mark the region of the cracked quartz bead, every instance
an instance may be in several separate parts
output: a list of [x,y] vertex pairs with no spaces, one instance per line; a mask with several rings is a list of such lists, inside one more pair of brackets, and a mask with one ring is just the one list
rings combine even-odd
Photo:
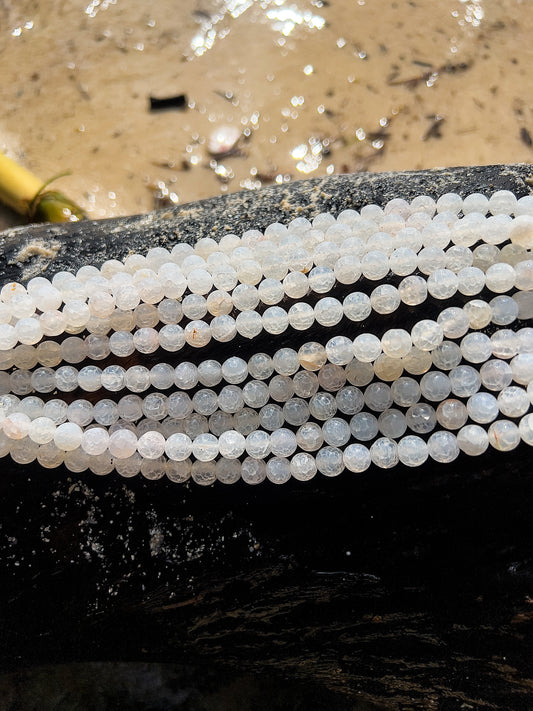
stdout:
[[501,413],[507,417],[517,418],[525,414],[528,410],[530,405],[529,398],[525,389],[517,386],[510,386],[502,389],[497,398],[498,406]]
[[345,467],[350,471],[356,473],[361,473],[369,468],[372,462],[369,450],[366,446],[356,443],[348,445],[343,452],[343,462]]
[[432,406],[426,403],[417,403],[409,408],[406,413],[406,420],[409,429],[418,434],[427,434],[435,428],[437,421],[435,410]]
[[272,483],[279,484],[283,484],[290,480],[291,475],[290,464],[289,460],[283,457],[272,457],[266,464],[266,476]]
[[515,423],[508,420],[497,420],[491,424],[488,430],[488,436],[490,445],[497,450],[505,452],[510,451],[516,448],[520,441],[520,432],[518,427]]
[[478,392],[471,396],[468,400],[466,405],[469,416],[474,422],[481,424],[487,424],[494,421],[498,415],[499,411],[497,399],[492,394],[483,392]]
[[453,433],[442,430],[433,433],[429,438],[427,444],[429,456],[435,461],[441,463],[450,463],[456,459],[460,452],[456,437]]
[[427,444],[423,439],[415,435],[409,435],[402,438],[398,443],[398,457],[400,462],[405,465],[411,467],[415,467],[420,466],[428,459],[429,453]]
[[372,462],[381,468],[386,469],[392,468],[399,462],[398,447],[394,441],[386,437],[381,437],[372,444],[370,448],[370,455]]
[[350,428],[354,439],[365,442],[374,439],[377,435],[379,430],[377,418],[373,414],[366,412],[359,412],[350,419]]

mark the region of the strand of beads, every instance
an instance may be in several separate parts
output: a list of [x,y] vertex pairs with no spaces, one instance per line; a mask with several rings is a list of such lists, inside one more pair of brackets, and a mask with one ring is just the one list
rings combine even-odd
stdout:
[[[57,336],[66,331],[72,333],[88,328],[111,328],[111,320],[127,322],[126,312],[139,306],[150,307],[137,315],[141,320],[163,300],[175,301],[162,309],[161,319],[178,318],[177,300],[188,290],[183,302],[191,318],[184,342],[199,347],[211,338],[211,328],[197,315],[209,309],[216,321],[214,331],[222,341],[233,338],[238,329],[228,311],[241,309],[241,330],[252,337],[260,326],[257,316],[246,313],[256,308],[262,296],[264,303],[277,303],[286,294],[301,298],[309,288],[326,294],[335,282],[354,283],[362,273],[367,279],[380,280],[390,273],[409,274],[417,268],[431,277],[440,272],[432,285],[437,294],[452,292],[462,283],[467,290],[484,281],[473,264],[473,253],[467,248],[482,238],[488,249],[509,239],[506,258],[516,264],[530,247],[533,216],[520,213],[516,199],[512,210],[519,215],[511,221],[509,210],[512,201],[505,196],[492,201],[492,210],[507,210],[487,218],[481,213],[468,213],[460,220],[456,211],[440,212],[431,225],[413,222],[423,229],[406,227],[402,212],[409,213],[410,206],[391,201],[378,221],[366,219],[354,211],[346,211],[340,224],[331,225],[324,231],[313,229],[307,220],[296,220],[287,228],[266,229],[264,236],[251,230],[243,240],[226,235],[218,246],[214,240],[199,240],[196,246],[178,245],[170,252],[160,248],[150,251],[148,259],[132,254],[123,264],[115,260],[104,265],[101,272],[93,267],[81,267],[76,276],[62,271],[50,282],[41,276],[29,282],[28,289],[17,283],[7,284],[0,293],[0,349],[12,349],[18,341],[27,345],[35,344],[44,336]],[[493,259],[487,270],[488,280],[504,291],[513,286],[513,266],[505,261],[494,263],[494,253],[485,249],[481,260]],[[286,320],[275,305],[265,310],[262,328]],[[277,275],[284,280],[283,285],[268,269],[273,259],[278,268]],[[140,348],[151,348],[156,342],[143,333],[138,339],[149,338]],[[212,272],[230,276],[215,284]],[[435,210],[435,204],[427,203],[425,219]],[[446,254],[438,244],[446,246],[451,240],[454,244]],[[462,201],[450,200],[447,204],[462,205]],[[370,209],[376,220],[381,213]],[[524,213],[531,209],[524,202]],[[267,271],[261,266],[266,259]]]
[[[435,203],[423,196],[409,204],[397,199],[383,209],[373,206],[342,213],[337,221],[330,215],[267,228],[264,235],[254,231],[221,239],[220,247],[212,240],[200,240],[195,247],[178,245],[172,251],[153,249],[146,258],[134,255],[123,263],[107,263],[100,271],[84,266],[77,275],[57,274],[56,286],[65,285],[64,311],[51,315],[50,335],[56,335],[66,308],[68,333],[90,332],[86,337],[18,346],[12,364],[31,363],[38,351],[44,366],[30,373],[37,361],[0,381],[20,394],[74,390],[119,392],[125,385],[133,391],[183,389],[166,397],[161,393],[124,396],[117,405],[110,400],[65,402],[56,398],[39,406],[39,398],[25,398],[19,412],[11,394],[4,397],[3,448],[19,461],[37,457],[46,467],[63,460],[72,471],[88,467],[101,474],[113,467],[125,475],[140,472],[152,479],[165,473],[176,481],[190,474],[201,483],[234,480],[237,474],[250,483],[266,476],[281,484],[287,477],[308,478],[317,470],[330,477],[367,461],[386,468],[400,461],[420,463],[429,455],[437,461],[453,461],[461,443],[470,455],[485,442],[505,451],[529,439],[529,388],[532,377],[531,329],[498,329],[491,334],[470,331],[531,319],[532,272],[529,249],[532,245],[531,204],[500,192],[487,203],[475,196],[469,200],[447,195]],[[474,298],[461,307],[447,305],[434,320],[424,319],[407,329],[390,329],[381,335],[333,336],[325,345],[307,341],[298,349],[281,349],[271,358],[257,353],[247,363],[238,358],[198,363],[158,364],[150,371],[141,365],[132,368],[88,366],[53,370],[64,349],[73,363],[106,358],[115,349],[123,355],[154,352],[167,337],[171,352],[186,345],[185,330],[195,334],[192,345],[199,347],[212,340],[229,341],[239,332],[235,325],[240,318],[247,335],[305,331],[315,322],[328,329],[344,318],[346,299],[355,321],[366,322],[370,313],[389,314],[401,303],[418,307],[428,295],[438,300],[477,295],[485,288],[498,295],[488,303]],[[20,286],[7,285],[0,310],[7,342],[18,327],[30,342],[38,336],[37,317]],[[436,404],[414,401],[404,414],[390,394],[404,371],[421,377],[419,395]],[[398,287],[381,283],[368,295],[347,288],[362,276],[370,281],[404,277]],[[309,290],[322,296],[315,305],[300,300],[287,309],[276,304],[305,296]],[[172,457],[190,441],[192,460]],[[49,289],[45,282],[28,283],[28,291]],[[493,218],[475,214],[474,206],[493,212]],[[2,367],[11,368],[9,350],[2,358]],[[330,295],[344,289],[344,302]],[[174,414],[192,410],[180,419],[164,416]],[[497,420],[498,413],[521,421]],[[482,368],[460,365],[463,359]],[[189,397],[199,383],[207,385]],[[219,393],[211,388],[226,381]],[[437,423],[446,429],[433,433]],[[177,323],[188,317],[184,329]],[[414,434],[403,437],[408,426]]]

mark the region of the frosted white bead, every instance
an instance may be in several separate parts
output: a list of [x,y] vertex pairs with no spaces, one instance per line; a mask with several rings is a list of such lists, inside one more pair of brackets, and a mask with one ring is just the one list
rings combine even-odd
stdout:
[[421,350],[428,351],[437,347],[443,341],[443,329],[441,325],[435,321],[425,319],[420,321],[412,328],[411,333],[412,342],[414,346]]
[[442,463],[449,463],[455,460],[459,454],[460,451],[457,442],[456,436],[450,432],[446,431],[437,431],[430,436],[427,443],[429,456],[436,461]]
[[372,308],[369,297],[365,294],[361,292],[355,292],[346,296],[343,302],[343,313],[349,320],[357,322],[365,320],[370,315]]
[[509,264],[501,263],[502,262],[491,265],[486,272],[486,284],[487,288],[496,293],[503,293],[513,288],[516,277],[514,267]]
[[372,462],[381,468],[388,469],[393,467],[399,462],[398,447],[396,442],[386,437],[381,437],[372,444],[370,448],[370,455]]
[[393,313],[399,306],[401,299],[398,289],[390,284],[384,284],[375,288],[372,292],[370,298],[371,307],[378,313],[385,314]]
[[262,316],[262,322],[264,330],[271,334],[279,334],[285,331],[289,324],[287,312],[282,308],[277,306],[273,306],[266,309]]
[[372,462],[370,452],[366,446],[359,444],[350,444],[343,450],[343,462],[345,467],[350,471],[356,473],[360,473],[368,469]]
[[72,451],[78,448],[81,444],[83,433],[82,429],[77,424],[68,422],[58,425],[54,434],[54,442],[58,449],[68,452]]
[[533,446],[533,414],[528,414],[521,419],[519,425],[519,430],[521,438],[527,445]]
[[408,276],[402,280],[398,288],[398,291],[402,302],[410,306],[415,306],[421,304],[426,300],[428,291],[426,282],[422,277],[416,276]]
[[416,435],[409,435],[402,438],[398,443],[398,457],[400,462],[405,465],[412,467],[421,466],[427,459],[429,455],[428,447],[425,441]]
[[488,432],[489,441],[492,447],[500,451],[510,451],[516,448],[520,441],[520,432],[516,424],[508,420],[498,420],[490,425]]

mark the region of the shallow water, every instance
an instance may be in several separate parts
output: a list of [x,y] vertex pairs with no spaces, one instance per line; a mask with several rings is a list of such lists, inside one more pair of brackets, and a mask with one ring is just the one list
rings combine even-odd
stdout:
[[[73,173],[56,184],[96,218],[145,212],[168,202],[184,203],[227,191],[254,190],[266,184],[342,172],[413,169],[452,165],[528,162],[533,158],[533,17],[530,0],[441,0],[437,2],[368,0],[163,0],[149,5],[141,0],[46,0],[3,0],[0,4],[0,59],[4,77],[0,89],[0,148],[45,179],[69,169]],[[210,135],[225,125],[241,136],[230,156],[212,156],[208,149]],[[185,95],[183,108],[150,112],[150,97],[162,98]]]

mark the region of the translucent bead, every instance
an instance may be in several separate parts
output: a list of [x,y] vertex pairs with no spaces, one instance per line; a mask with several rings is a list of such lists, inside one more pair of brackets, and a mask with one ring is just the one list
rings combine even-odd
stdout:
[[262,316],[262,323],[264,330],[268,333],[277,335],[284,332],[289,325],[287,313],[283,308],[277,306],[273,306],[266,309]]
[[437,431],[429,437],[427,444],[429,456],[434,460],[440,463],[449,463],[455,460],[458,456],[460,452],[457,442],[456,436],[450,432],[446,431]]
[[251,310],[255,309],[259,302],[259,295],[257,290],[254,286],[247,284],[240,284],[232,291],[232,298],[235,306],[239,311]]
[[463,205],[463,201],[461,197],[456,193],[448,192],[439,197],[436,203],[436,208],[438,213],[447,212],[451,212],[457,214],[461,211]]
[[504,415],[508,417],[519,417],[525,414],[528,410],[530,405],[529,398],[525,389],[515,386],[510,386],[503,389],[499,394],[497,398],[499,410]]
[[470,323],[469,319],[464,310],[458,307],[448,307],[441,312],[437,318],[437,323],[442,327],[443,335],[447,338],[459,338],[467,333]]
[[292,457],[290,464],[290,470],[292,477],[300,481],[308,481],[314,477],[317,471],[317,468],[315,458],[309,454],[304,452],[300,452]]
[[320,370],[318,374],[318,380],[320,387],[329,392],[335,392],[345,385],[346,381],[346,375],[343,368],[335,364],[327,363]]
[[[35,369],[31,376],[31,383],[33,387],[37,392],[44,393],[52,392],[56,387],[55,373],[52,369],[43,367]],[[100,369],[95,369],[101,373]],[[79,381],[79,374],[78,376],[78,383]]]
[[369,450],[366,446],[359,444],[351,444],[343,450],[343,462],[345,467],[350,471],[356,473],[360,473],[368,469],[372,461]]
[[405,370],[410,374],[417,375],[424,373],[431,367],[432,361],[431,353],[428,351],[423,351],[415,347],[413,347],[408,355],[402,358],[401,362]]
[[335,336],[327,342],[325,348],[329,362],[337,365],[347,365],[353,358],[352,340],[344,336]]
[[421,466],[427,459],[429,455],[428,447],[425,441],[416,435],[409,435],[402,438],[398,443],[398,457],[400,462],[405,465],[411,467]]
[[167,438],[165,445],[165,452],[170,460],[182,462],[187,460],[192,451],[192,442],[189,436],[183,433],[176,433]]
[[399,291],[393,285],[387,284],[382,284],[373,290],[370,297],[370,302],[372,307],[376,313],[383,314],[389,314],[394,312],[399,307],[401,300]]
[[520,346],[519,338],[517,334],[511,330],[507,329],[500,329],[494,333],[491,337],[492,354],[500,358],[510,359],[518,353]]
[[51,418],[42,416],[33,419],[29,425],[28,432],[29,439],[38,444],[46,444],[53,441],[56,428],[56,425]]
[[197,369],[198,379],[201,384],[207,387],[213,387],[221,382],[222,376],[221,364],[215,360],[210,359],[200,362]]
[[[187,324],[184,330],[185,341],[190,345],[196,348],[205,347],[211,339],[212,333],[210,325],[201,320],[193,320]],[[216,317],[219,318],[230,318],[228,317]]]
[[444,268],[442,269],[437,269],[429,275],[427,282],[427,287],[428,291],[433,297],[441,300],[450,298],[452,296],[457,292],[459,285],[459,278],[453,271]]
[[484,453],[488,447],[489,441],[488,435],[486,430],[480,426],[475,424],[463,426],[457,434],[457,443],[461,451],[470,456],[478,456]]
[[424,247],[418,254],[418,269],[424,274],[429,275],[438,270],[444,269],[447,261],[446,253],[441,248],[431,246],[433,247]]
[[354,438],[359,441],[369,441],[373,439],[377,436],[379,428],[377,418],[370,413],[362,411],[356,414],[350,419],[350,428]]
[[533,414],[529,414],[522,418],[519,424],[519,432],[522,440],[528,445],[533,446]]
[[505,215],[498,215],[496,216],[492,216],[486,219],[483,231],[483,239],[487,244],[494,245],[500,244],[504,242],[508,239],[512,221],[510,217]]
[[336,299],[332,297],[326,297],[319,300],[314,307],[314,312],[315,320],[321,325],[329,327],[336,325],[340,322],[344,314],[342,304]]
[[419,434],[427,434],[433,430],[437,422],[435,410],[432,406],[426,403],[417,403],[409,408],[406,413],[406,419],[409,429]]
[[433,350],[431,354],[433,365],[440,370],[450,370],[459,364],[462,358],[461,350],[456,343],[449,341],[443,341],[438,347]]
[[248,363],[248,369],[251,376],[256,379],[263,380],[271,376],[274,371],[273,361],[269,355],[262,353],[257,353],[251,357]]
[[150,371],[145,366],[138,365],[130,367],[126,372],[125,377],[125,385],[131,392],[138,393],[147,390],[150,386]]
[[111,400],[107,399],[103,399],[95,403],[93,410],[93,417],[95,422],[104,426],[110,426],[116,423],[119,417],[117,404]]
[[313,451],[317,451],[322,446],[324,439],[321,427],[315,423],[309,422],[299,428],[296,434],[296,440],[299,447],[306,452]]
[[399,461],[398,448],[395,442],[386,437],[381,437],[372,444],[370,448],[370,455],[372,462],[382,469],[389,469],[395,466]]
[[[453,245],[453,246],[446,250],[446,261],[445,268],[457,274],[459,279],[459,274],[463,269],[467,269],[473,267],[473,254],[471,250],[464,246]],[[483,278],[483,284],[484,282],[484,276]]]
[[35,318],[21,318],[15,325],[15,333],[19,341],[24,344],[32,345],[38,342],[42,337],[43,333],[39,319]]
[[495,397],[489,393],[477,392],[468,399],[467,404],[467,410],[470,418],[475,422],[481,424],[486,424],[495,420],[499,413],[498,403]]
[[509,237],[512,243],[530,250],[533,249],[533,215],[529,214],[527,215],[520,215],[515,218],[509,231]]
[[449,380],[451,384],[451,389],[453,394],[459,397],[469,397],[478,391],[481,385],[481,378],[479,372],[473,367],[466,365],[461,365],[452,369],[449,374]]
[[368,386],[364,394],[364,401],[369,408],[375,411],[381,412],[389,408],[393,402],[391,388],[386,383],[376,382]]
[[273,457],[266,463],[266,474],[268,479],[275,484],[282,484],[288,482],[291,476],[290,464],[289,460],[283,457]]
[[268,386],[270,397],[277,402],[285,402],[293,396],[294,392],[294,386],[291,378],[284,376],[277,375],[273,377]]
[[398,288],[398,291],[402,302],[410,306],[415,306],[421,304],[426,300],[428,291],[426,282],[422,277],[416,276],[408,276],[402,280]]
[[406,247],[401,247],[394,250],[389,259],[390,268],[393,273],[400,276],[407,276],[413,272],[417,267],[418,259],[416,252]]
[[304,369],[312,371],[317,371],[326,363],[327,355],[325,348],[321,344],[314,342],[308,342],[301,346],[298,352],[298,359],[300,364]]
[[516,448],[520,441],[520,432],[518,426],[514,423],[508,420],[498,420],[490,425],[488,432],[489,443],[494,448],[500,451],[510,451]]
[[236,483],[241,477],[241,463],[237,460],[231,460],[222,458],[216,462],[216,468],[215,468],[217,480],[227,485]]
[[280,428],[275,430],[274,430],[270,436],[271,450],[274,455],[284,457],[288,457],[292,455],[296,449],[297,443],[295,434],[291,431],[285,428]]
[[85,302],[78,300],[73,300],[65,304],[63,308],[63,314],[69,327],[83,328],[88,323],[90,316],[90,311],[88,306]]
[[83,433],[81,442],[81,446],[84,452],[92,456],[98,456],[104,454],[108,448],[109,440],[109,435],[106,429],[100,428],[91,428]]
[[488,203],[488,198],[480,193],[473,193],[464,198],[463,202],[463,206],[462,210],[465,215],[470,213],[475,212],[485,215],[489,210]]
[[499,261],[500,250],[497,246],[488,244],[482,244],[474,249],[473,256],[473,265],[485,272],[489,266]]
[[198,369],[192,362],[182,361],[175,369],[175,383],[177,387],[183,390],[188,390],[196,386],[198,382]]
[[54,435],[54,442],[57,448],[67,452],[77,449],[81,444],[83,433],[81,428],[76,423],[66,422],[57,426]]
[[301,272],[297,271],[298,272],[290,272],[283,280],[283,284],[284,290],[288,297],[291,298],[297,299],[301,298],[307,294],[309,287],[307,276]]
[[409,377],[402,377],[392,383],[391,390],[391,395],[394,403],[402,407],[409,407],[419,401],[421,393],[420,387],[417,381]]
[[439,404],[436,411],[437,420],[441,426],[447,429],[454,430],[461,428],[465,423],[468,417],[466,406],[461,401],[454,399],[447,399]]
[[337,448],[328,446],[319,450],[316,456],[316,463],[318,471],[324,475],[329,477],[338,476],[344,469],[343,455],[341,450]]
[[362,273],[367,279],[374,280],[383,279],[387,274],[389,270],[389,261],[387,255],[379,251],[369,251],[361,258],[361,267]]
[[204,433],[195,437],[192,446],[192,455],[198,460],[202,462],[212,461],[217,455],[219,451],[218,439],[213,435],[209,433]]
[[260,334],[263,329],[263,323],[261,315],[254,311],[245,311],[238,314],[235,320],[235,327],[238,333],[244,337],[249,338],[253,338]]
[[337,281],[341,284],[347,285],[355,283],[361,277],[361,266],[360,259],[354,255],[348,254],[343,256],[335,263],[334,270],[334,275]]
[[273,363],[275,371],[281,375],[289,376],[294,374],[299,368],[298,354],[293,348],[284,348],[277,350],[273,357]]
[[485,274],[481,269],[471,266],[473,267],[467,267],[460,270],[457,275],[458,281],[458,289],[461,294],[470,296],[475,295],[481,292],[485,285]]
[[515,270],[510,264],[502,263],[498,263],[489,267],[486,272],[486,287],[495,293],[503,293],[513,288],[516,277]]
[[361,333],[353,340],[353,353],[358,360],[362,362],[372,362],[378,357],[381,352],[381,340],[376,336],[369,333]]
[[18,345],[14,351],[14,364],[17,368],[24,369],[33,369],[37,363],[37,351],[32,345]]
[[311,397],[309,404],[310,413],[316,420],[324,421],[333,417],[336,413],[337,407],[335,398],[331,393],[319,391]]
[[475,299],[468,302],[464,305],[463,310],[469,320],[471,329],[479,329],[483,328],[489,324],[492,318],[492,310],[488,303],[482,300]]
[[48,417],[57,425],[66,421],[68,404],[62,400],[56,399],[52,399],[45,403],[43,410],[43,416]]
[[517,202],[516,196],[511,192],[507,190],[499,190],[492,194],[488,201],[488,209],[493,215],[500,214],[511,215],[516,208]]
[[312,268],[307,277],[309,286],[315,293],[321,294],[328,293],[333,287],[336,281],[333,269],[325,266],[319,266]]
[[83,340],[78,337],[67,337],[61,344],[61,351],[63,360],[70,364],[78,364],[87,358],[87,348]]
[[216,464],[212,461],[200,461],[193,461],[191,468],[191,479],[197,484],[201,486],[211,486],[216,480]]
[[283,409],[283,415],[286,422],[293,426],[300,426],[306,422],[309,418],[310,414],[308,405],[306,401],[298,398],[292,398],[285,402]]
[[512,371],[509,364],[501,360],[490,360],[483,364],[480,370],[480,375],[483,386],[489,390],[495,391],[499,391],[508,386],[512,380]]
[[165,298],[158,304],[157,309],[159,320],[164,324],[176,324],[180,322],[183,315],[183,311],[181,303],[175,299],[171,299]]
[[293,379],[294,391],[297,396],[304,398],[309,398],[317,392],[319,385],[318,378],[315,373],[303,370],[294,375]]
[[497,325],[508,325],[514,322],[518,316],[519,306],[511,297],[505,296],[499,296],[492,299],[489,304],[492,310],[492,322]]
[[20,412],[11,412],[3,422],[3,431],[11,440],[19,440],[23,439],[28,435],[31,423],[31,421],[28,415]]
[[244,482],[251,485],[255,485],[263,482],[266,478],[267,471],[264,461],[248,457],[244,459],[241,465],[241,477]]
[[405,416],[401,411],[394,409],[387,409],[381,413],[378,419],[378,427],[380,432],[386,437],[395,439],[401,437],[405,432],[407,428],[407,424]]
[[411,330],[411,336],[413,345],[420,350],[429,351],[437,347],[443,340],[443,327],[435,321],[424,319],[415,324]]
[[350,428],[347,422],[343,419],[334,417],[326,421],[322,427],[322,430],[325,442],[329,445],[337,447],[341,447],[349,441],[351,434]]
[[68,406],[67,413],[67,419],[71,422],[78,424],[81,427],[88,425],[93,420],[93,406],[88,400],[79,399],[74,401]]
[[198,294],[188,294],[183,300],[181,305],[183,311],[183,315],[192,320],[202,319],[207,314],[207,302],[205,298]]
[[346,296],[343,301],[343,310],[344,314],[349,320],[357,322],[365,320],[370,314],[372,310],[370,299],[367,295],[361,292],[355,292]]
[[492,346],[490,338],[486,335],[482,333],[471,333],[463,337],[460,346],[463,357],[466,360],[473,363],[480,363],[489,359],[492,354]]
[[221,390],[218,396],[218,400],[219,408],[225,412],[233,414],[242,409],[244,402],[242,393],[242,389],[234,385],[228,385]]
[[146,303],[142,303],[134,310],[135,320],[135,325],[139,328],[152,328],[156,326],[158,322],[158,313],[156,308],[152,304]]
[[36,356],[39,363],[44,366],[49,367],[53,367],[57,365],[61,362],[61,349],[58,343],[50,341],[44,341],[37,346],[36,351]]

